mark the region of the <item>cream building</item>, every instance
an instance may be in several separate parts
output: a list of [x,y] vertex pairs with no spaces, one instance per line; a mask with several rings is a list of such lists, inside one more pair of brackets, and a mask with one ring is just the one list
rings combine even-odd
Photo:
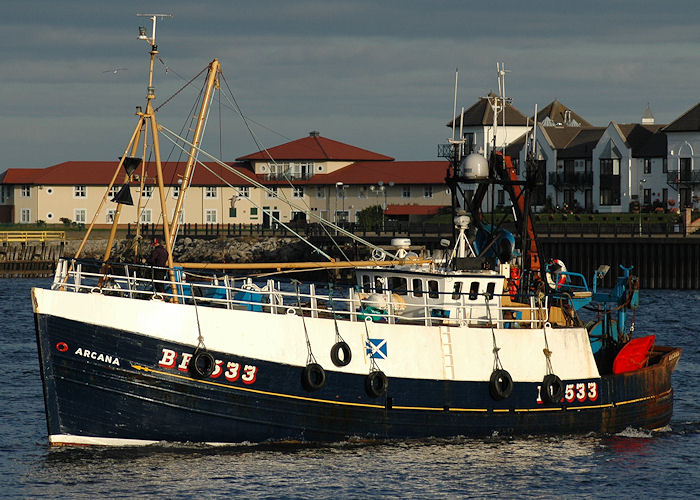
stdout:
[[[218,164],[212,163],[197,165],[183,204],[180,222],[203,224],[270,224],[304,218],[304,212],[310,212],[331,220],[355,222],[359,211],[377,204],[385,210],[390,207],[393,214],[412,213],[415,206],[438,208],[451,205],[451,197],[444,180],[447,168],[446,161],[400,162],[386,156],[322,137],[315,131],[307,137],[239,158],[228,166],[267,188],[263,189]],[[122,186],[117,184],[105,194],[118,162],[74,162],[63,163],[43,169],[8,169],[0,176],[0,222],[27,223],[60,223],[64,220],[88,225],[94,218],[98,227],[111,224],[117,206],[113,199]],[[123,205],[119,223],[162,223],[159,192],[156,181],[155,165],[149,163],[136,169],[129,185],[134,206]],[[172,218],[180,189],[185,163],[163,163],[167,215]],[[123,178],[123,171],[116,178]]]

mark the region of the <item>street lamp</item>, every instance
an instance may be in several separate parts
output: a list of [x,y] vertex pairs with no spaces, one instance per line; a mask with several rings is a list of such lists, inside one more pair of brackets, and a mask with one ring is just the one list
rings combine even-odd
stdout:
[[643,196],[642,187],[643,185],[646,181],[646,179],[640,179],[639,184],[638,201],[639,199],[639,236],[643,235],[642,234],[642,199],[643,201],[642,194]]

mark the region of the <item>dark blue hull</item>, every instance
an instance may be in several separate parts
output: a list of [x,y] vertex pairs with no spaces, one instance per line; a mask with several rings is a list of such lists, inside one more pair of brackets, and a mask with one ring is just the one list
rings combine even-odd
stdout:
[[373,399],[365,390],[365,375],[340,373],[326,368],[327,379],[324,387],[310,393],[301,385],[302,368],[214,352],[215,359],[223,361],[219,370],[205,380],[194,379],[186,369],[179,369],[184,354],[192,354],[193,348],[145,336],[40,314],[35,315],[49,436],[74,436],[126,440],[232,443],[277,440],[339,441],[354,437],[372,439],[437,437],[597,432],[614,433],[629,427],[660,428],[669,423],[672,411],[671,375],[680,353],[673,349],[657,351],[653,365],[632,374],[563,382],[573,388],[556,404],[544,404],[539,398],[539,383],[516,383],[511,397],[497,402],[490,397],[488,382],[468,382],[389,378],[388,394]]

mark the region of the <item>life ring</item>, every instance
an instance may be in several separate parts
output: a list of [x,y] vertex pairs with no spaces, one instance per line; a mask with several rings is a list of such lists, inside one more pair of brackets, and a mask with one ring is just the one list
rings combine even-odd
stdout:
[[553,374],[549,374],[544,377],[540,391],[541,399],[546,403],[555,403],[560,400],[564,393],[564,385],[561,379],[557,376]]
[[308,391],[314,391],[320,389],[325,385],[326,379],[325,371],[319,363],[310,363],[303,368],[301,382],[303,387]]
[[[550,259],[547,265],[546,279],[548,284],[551,288],[556,290],[561,288],[567,281],[567,277],[566,273],[567,269],[564,263],[558,259]],[[554,266],[555,270],[551,270]]]
[[387,392],[388,388],[388,379],[385,374],[381,371],[377,370],[378,371],[373,371],[368,374],[365,380],[365,387],[367,394],[371,397],[378,397],[383,395]]
[[190,373],[194,378],[203,379],[209,377],[213,372],[216,367],[216,363],[213,356],[208,351],[197,348],[190,361],[188,367]]
[[[348,365],[352,359],[352,355],[351,350],[349,346],[346,342],[342,341],[334,344],[331,349],[330,353],[333,364],[338,367],[342,367]],[[340,354],[342,350],[342,358]]]
[[512,378],[506,370],[501,369],[497,369],[492,372],[489,383],[489,391],[492,398],[497,401],[505,399],[511,396],[513,389],[513,383]]

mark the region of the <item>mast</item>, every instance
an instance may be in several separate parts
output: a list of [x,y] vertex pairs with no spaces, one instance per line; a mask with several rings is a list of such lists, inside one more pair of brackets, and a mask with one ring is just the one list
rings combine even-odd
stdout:
[[170,229],[169,243],[170,247],[174,246],[175,239],[179,222],[179,218],[187,189],[188,189],[192,177],[200,143],[203,134],[206,117],[212,97],[214,87],[219,85],[218,79],[218,75],[221,71],[219,61],[215,58],[210,64],[206,84],[205,94],[203,98],[201,107],[189,152],[180,190],[173,215],[172,222]]

